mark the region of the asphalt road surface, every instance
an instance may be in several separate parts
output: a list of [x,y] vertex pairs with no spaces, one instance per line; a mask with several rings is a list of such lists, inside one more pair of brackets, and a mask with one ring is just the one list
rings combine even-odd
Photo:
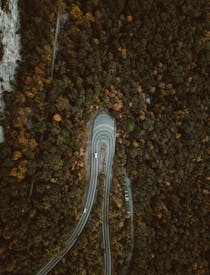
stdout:
[[[93,139],[93,143],[95,143],[96,147],[92,144],[92,148],[97,152],[100,152],[101,148],[106,148],[104,173],[105,174],[104,191],[104,196],[102,208],[102,238],[104,253],[104,274],[112,274],[112,264],[111,249],[110,242],[109,219],[109,205],[110,189],[112,178],[112,167],[113,159],[115,148],[115,135],[116,137],[115,121],[105,113],[101,113],[96,119],[94,124]],[[95,137],[98,141],[96,143],[94,141]],[[96,162],[99,163],[101,162]]]
[[100,162],[100,152],[102,147],[106,147],[105,160],[104,171],[105,175],[104,190],[104,196],[102,210],[102,229],[104,256],[104,273],[107,275],[112,273],[112,261],[110,244],[109,221],[109,195],[110,187],[112,179],[112,165],[115,148],[116,128],[115,124],[115,120],[105,112],[102,111],[95,117],[92,130],[91,153],[91,169],[88,190],[86,200],[83,211],[79,220],[75,228],[66,242],[65,247],[53,258],[36,274],[39,275],[48,274],[56,265],[70,250],[74,245],[78,239],[84,228],[86,224],[92,209],[95,200],[98,178]]

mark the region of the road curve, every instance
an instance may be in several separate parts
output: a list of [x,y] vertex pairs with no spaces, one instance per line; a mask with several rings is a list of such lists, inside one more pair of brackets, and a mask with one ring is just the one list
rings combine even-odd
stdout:
[[94,120],[93,125],[92,131],[91,152],[91,167],[88,190],[86,200],[83,211],[79,220],[75,228],[71,234],[66,242],[65,247],[53,258],[40,270],[38,271],[37,275],[41,275],[48,274],[56,265],[69,251],[74,245],[78,239],[84,228],[86,224],[92,209],[95,200],[98,178],[99,171],[100,151],[102,147],[106,146],[105,166],[105,170],[104,195],[102,214],[103,221],[102,226],[103,245],[104,251],[104,264],[105,274],[111,274],[112,272],[111,250],[110,246],[109,225],[109,194],[110,186],[112,178],[112,165],[115,148],[116,128],[115,124],[115,120],[104,111],[100,111]]
[[[100,117],[99,115],[95,120],[94,127],[92,149],[96,152],[100,152],[101,148],[105,148],[106,149],[104,173],[105,174],[104,189],[104,195],[102,207],[102,238],[104,253],[104,274],[109,275],[107,274],[112,274],[112,265],[111,248],[110,243],[109,220],[109,201],[110,189],[112,178],[112,167],[113,159],[115,148],[115,142],[116,132],[115,121],[105,113],[101,113]],[[104,125],[106,125],[106,129],[105,131]],[[94,149],[94,144],[97,145]],[[99,156],[100,158],[100,153]]]

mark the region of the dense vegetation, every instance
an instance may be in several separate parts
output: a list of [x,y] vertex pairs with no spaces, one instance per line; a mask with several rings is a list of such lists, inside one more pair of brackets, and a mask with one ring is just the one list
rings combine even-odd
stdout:
[[[135,248],[129,274],[209,274],[209,238],[208,234],[209,180],[207,161],[209,157],[209,96],[208,65],[209,37],[207,19],[207,0],[178,1],[160,0],[75,1],[67,0],[36,0],[30,1],[20,0],[22,47],[23,60],[19,66],[16,85],[13,93],[5,93],[6,117],[3,123],[6,135],[6,142],[0,145],[0,188],[1,192],[0,213],[0,266],[2,274],[33,274],[60,250],[80,216],[87,186],[84,158],[88,135],[87,123],[101,106],[115,117],[117,124],[117,140],[111,198],[111,231],[113,248],[114,274],[123,274],[128,244],[128,219],[123,199],[123,179],[125,166],[132,181],[135,215]],[[92,216],[78,244],[56,268],[56,274],[100,274],[103,267],[101,246],[100,217],[100,201],[101,193],[99,184],[98,196]],[[50,76],[55,23],[58,10],[68,15],[68,20],[63,22],[59,38],[59,47],[53,82]],[[151,105],[146,102],[147,97],[151,97]]]

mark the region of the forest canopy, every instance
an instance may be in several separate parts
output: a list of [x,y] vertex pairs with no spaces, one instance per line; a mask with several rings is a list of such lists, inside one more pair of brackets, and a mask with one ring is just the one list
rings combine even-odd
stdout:
[[[209,185],[209,101],[209,17],[207,0],[178,1],[162,0],[124,0],[108,1],[92,0],[88,1],[74,0],[19,0],[21,24],[20,28],[22,51],[13,91],[4,93],[5,107],[4,119],[0,121],[5,131],[5,142],[0,145],[0,264],[1,274],[34,274],[62,248],[80,216],[88,182],[84,162],[87,137],[87,123],[102,107],[116,119],[117,129],[116,149],[114,159],[110,214],[113,251],[113,274],[123,274],[129,245],[128,232],[128,220],[123,202],[123,180],[125,167],[131,180],[134,201],[135,233],[134,251],[128,274],[188,274],[209,274]],[[54,274],[100,274],[103,267],[100,243],[100,201],[96,200],[94,212],[80,241],[55,269]],[[52,80],[51,69],[55,29],[58,10],[63,14],[58,41],[58,48]]]

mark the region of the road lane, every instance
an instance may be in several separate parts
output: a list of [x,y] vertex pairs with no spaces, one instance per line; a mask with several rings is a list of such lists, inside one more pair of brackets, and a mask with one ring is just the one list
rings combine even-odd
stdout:
[[129,213],[130,217],[130,230],[131,242],[131,246],[130,251],[128,255],[128,265],[130,265],[133,253],[134,245],[134,218],[133,201],[132,195],[131,182],[126,172],[124,183],[125,193],[125,200],[127,207],[127,212]]

